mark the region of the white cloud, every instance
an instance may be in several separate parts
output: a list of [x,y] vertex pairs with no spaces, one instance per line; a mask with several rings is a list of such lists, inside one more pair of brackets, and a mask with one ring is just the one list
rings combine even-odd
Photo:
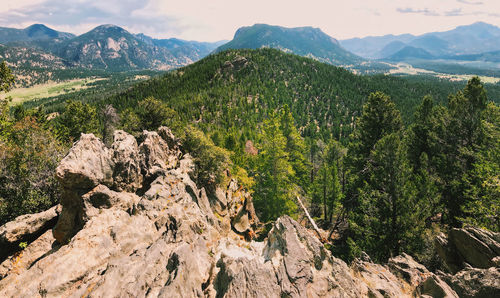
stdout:
[[[147,1],[133,0],[19,0],[0,10],[0,25],[6,26],[21,25],[36,22],[43,22],[57,29],[80,33],[100,23],[114,23],[136,33],[141,32],[160,38],[175,37],[198,40],[211,41],[223,39],[231,39],[237,28],[258,23],[265,23],[290,27],[305,26],[318,27],[331,36],[340,39],[358,36],[407,33],[420,34],[425,32],[447,30],[458,26],[480,21],[500,25],[500,16],[495,12],[500,12],[500,2],[496,0],[369,0],[310,0],[306,1],[288,0],[183,0],[151,0]],[[22,17],[13,17],[16,13],[26,15]]]
[[[202,0],[181,1],[175,0],[152,0],[145,8],[135,11],[134,15],[155,15],[176,18],[182,28],[183,36],[195,39],[230,39],[238,27],[258,23],[267,23],[293,27],[298,26],[310,26],[319,27],[327,33],[337,38],[345,38],[358,36],[407,33],[421,34],[425,32],[451,29],[459,25],[469,24],[478,21],[485,21],[493,24],[500,25],[500,19],[495,16],[486,14],[486,12],[500,11],[500,3],[496,0],[485,0],[478,4],[471,6],[463,1],[453,0],[422,0],[418,1],[410,0],[373,0],[369,1],[357,0],[333,0],[329,1],[321,0],[296,1],[292,0],[264,0],[242,1],[214,0],[210,1]],[[479,11],[485,11],[483,15],[476,14]],[[477,15],[466,15],[473,12]]]

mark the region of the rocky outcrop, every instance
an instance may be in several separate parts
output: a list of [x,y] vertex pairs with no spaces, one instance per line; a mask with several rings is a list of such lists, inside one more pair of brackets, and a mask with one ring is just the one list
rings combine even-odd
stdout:
[[428,270],[422,265],[417,262],[410,256],[404,253],[402,255],[389,259],[388,264],[389,270],[395,274],[395,275],[400,277],[410,285],[418,285],[416,289],[415,293],[419,295],[426,295],[432,297],[459,297],[455,291],[438,276]]
[[488,269],[468,268],[463,270],[452,276],[451,275],[443,276],[443,278],[447,281],[460,297],[482,297],[486,298],[491,297],[500,297],[500,269],[497,267],[492,267]]
[[114,187],[117,191],[128,191],[133,192],[142,187],[143,180],[143,176],[141,172],[140,162],[142,158],[139,153],[138,145],[136,139],[131,135],[119,130],[120,131],[115,131],[113,138],[114,141],[112,146],[114,167],[113,177]]
[[[48,230],[22,250],[12,255],[0,264],[0,297],[251,297],[411,297],[428,295],[435,297],[457,297],[457,288],[463,293],[475,293],[470,281],[480,275],[435,275],[406,255],[391,259],[387,265],[373,264],[367,256],[353,262],[350,266],[330,253],[313,233],[288,216],[284,216],[276,220],[265,241],[255,241],[254,230],[258,223],[250,196],[233,178],[224,186],[206,188],[195,183],[190,178],[196,166],[189,154],[182,153],[182,146],[167,128],[162,128],[157,132],[144,132],[139,145],[131,135],[121,131],[116,132],[113,145],[108,149],[94,135],[83,135],[57,169],[57,176],[63,186],[61,203],[62,209],[52,233]],[[490,281],[484,281],[485,293],[496,293],[495,271],[483,275],[491,276]],[[444,280],[453,285],[451,289]]]
[[443,260],[447,268],[451,273],[455,273],[464,268],[471,266],[475,268],[482,268],[484,269],[492,267],[499,266],[498,258],[500,255],[500,233],[495,233],[468,226],[462,229],[454,228],[449,231],[448,236],[442,234],[437,237],[435,241],[436,249],[438,253]]
[[19,244],[22,242],[31,242],[53,227],[57,221],[60,210],[60,206],[54,206],[54,207],[41,213],[24,215],[18,217],[14,220],[0,227],[0,261],[3,261],[6,257],[20,249]]

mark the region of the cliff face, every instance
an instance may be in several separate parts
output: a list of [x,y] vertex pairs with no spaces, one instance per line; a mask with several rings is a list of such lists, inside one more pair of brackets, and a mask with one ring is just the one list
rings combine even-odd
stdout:
[[[277,220],[263,242],[252,240],[258,221],[254,211],[251,196],[238,186],[236,180],[230,180],[226,185],[210,190],[197,186],[190,177],[194,169],[194,164],[189,154],[183,153],[181,145],[168,128],[160,128],[158,132],[144,132],[139,145],[135,138],[122,131],[115,132],[113,145],[109,149],[93,135],[83,135],[63,160],[56,172],[62,186],[63,198],[60,205],[40,214],[22,216],[0,228],[3,262],[0,266],[0,297],[263,297],[408,297],[426,295],[437,297],[458,297],[457,288],[464,295],[476,295],[474,283],[481,280],[489,290],[481,293],[498,294],[500,276],[498,268],[478,269],[466,268],[454,275],[441,274],[453,288],[440,277],[405,255],[391,259],[387,265],[373,264],[367,256],[349,265],[333,256],[311,232],[289,217],[283,216]],[[22,242],[29,243],[24,250],[13,253],[15,246]]]

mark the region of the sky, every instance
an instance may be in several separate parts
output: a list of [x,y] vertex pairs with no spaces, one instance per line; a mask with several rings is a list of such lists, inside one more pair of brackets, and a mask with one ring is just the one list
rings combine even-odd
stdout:
[[35,23],[42,23],[56,30],[80,34],[84,33],[101,24],[113,24],[124,28],[133,33],[142,33],[157,38],[167,38],[174,37],[190,40],[207,41],[230,40],[239,27],[262,23],[291,27],[310,26],[319,28],[336,39],[404,33],[419,34],[429,32],[449,30],[461,25],[466,25],[480,21],[492,24],[500,27],[500,0],[309,0],[305,1],[291,0],[105,0],[2,0],[0,7],[0,26],[6,27],[23,28]]

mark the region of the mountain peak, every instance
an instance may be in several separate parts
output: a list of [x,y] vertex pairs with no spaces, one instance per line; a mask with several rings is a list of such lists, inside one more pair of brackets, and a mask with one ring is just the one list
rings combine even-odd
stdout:
[[24,30],[29,37],[40,37],[55,38],[59,35],[57,31],[52,29],[48,27],[43,24],[34,24],[30,26],[24,29]]
[[240,49],[244,48],[255,49],[265,47],[277,48],[283,51],[309,57],[324,62],[337,65],[341,65],[352,64],[362,59],[342,48],[336,39],[326,34],[318,28],[310,27],[302,27],[290,28],[265,24],[254,24],[253,26],[241,27],[236,32],[233,40],[218,48],[217,51],[221,51],[229,49]]
[[102,24],[104,25],[100,25],[91,30],[90,32],[116,32],[125,33],[129,33],[128,31],[123,28],[116,25],[110,24]]
[[24,29],[25,30],[54,30],[50,28],[43,24],[33,24],[29,26]]

